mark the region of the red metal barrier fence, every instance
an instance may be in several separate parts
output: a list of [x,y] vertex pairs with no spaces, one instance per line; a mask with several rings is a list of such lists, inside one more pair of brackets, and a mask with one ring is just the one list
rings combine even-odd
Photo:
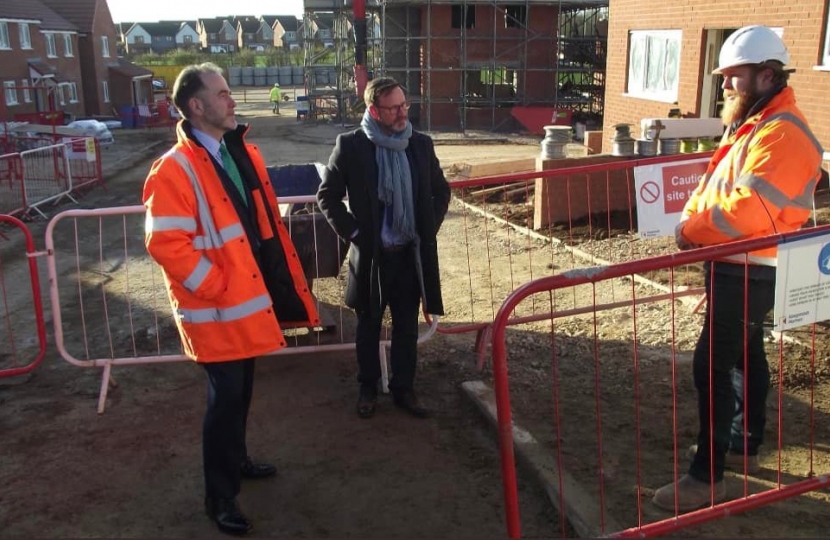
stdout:
[[[535,280],[518,287],[501,305],[493,325],[493,370],[508,534],[513,538],[521,536],[514,450],[514,422],[514,407],[519,419],[530,418],[532,430],[557,470],[553,471],[564,537],[568,520],[594,525],[593,534],[632,537],[663,535],[829,486],[828,475],[817,476],[812,468],[819,449],[827,446],[826,429],[817,429],[818,416],[812,396],[816,386],[816,340],[827,340],[826,332],[814,325],[801,333],[793,331],[778,334],[768,350],[777,392],[776,421],[767,424],[777,430],[776,455],[762,456],[762,465],[768,468],[767,482],[741,474],[726,479],[733,499],[682,515],[667,515],[644,500],[657,488],[680,476],[687,467],[686,444],[693,442],[698,427],[696,394],[691,382],[691,353],[700,330],[700,320],[675,301],[682,292],[675,289],[674,270],[690,265],[777,245],[781,242],[830,232],[830,225],[819,228],[612,265],[581,269]],[[650,296],[632,277],[650,272],[663,272],[671,290],[665,298]],[[627,290],[627,299],[609,302],[602,285],[615,281]],[[534,365],[538,373],[538,389],[524,385],[511,396],[511,382],[533,373]],[[520,305],[533,297],[542,308],[534,315],[516,318]],[[570,299],[577,292],[579,309],[560,310],[563,299]],[[528,355],[528,339],[536,344]],[[808,471],[796,468],[807,463]]]
[[22,161],[19,154],[7,154],[0,156],[0,213],[8,215],[17,215],[23,213],[27,207],[25,191],[23,181],[23,170]]
[[[0,224],[5,230],[6,241],[0,242],[0,378],[25,374],[35,369],[43,360],[46,350],[46,335],[37,266],[34,258],[35,250],[34,242],[28,229],[20,220],[12,216],[0,215]],[[32,337],[33,321],[37,339]],[[25,260],[27,264],[14,264]],[[20,295],[26,296],[21,300]]]

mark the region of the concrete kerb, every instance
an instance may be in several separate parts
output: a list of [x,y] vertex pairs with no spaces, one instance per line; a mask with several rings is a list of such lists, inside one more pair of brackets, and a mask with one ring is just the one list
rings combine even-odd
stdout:
[[[598,538],[608,531],[619,531],[623,528],[606,512],[601,516],[601,509],[594,498],[566,471],[562,470],[561,475],[554,456],[550,451],[546,451],[530,432],[522,428],[514,421],[512,426],[515,454],[520,465],[533,473],[535,478],[545,490],[550,500],[561,516],[565,516],[579,537],[586,538]],[[462,392],[478,409],[489,423],[497,430],[498,426],[496,402],[493,390],[482,381],[468,381],[461,384]],[[599,528],[604,519],[604,531]]]

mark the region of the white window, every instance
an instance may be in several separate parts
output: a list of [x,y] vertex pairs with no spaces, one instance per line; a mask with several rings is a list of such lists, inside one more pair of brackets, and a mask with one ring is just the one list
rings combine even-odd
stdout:
[[19,104],[18,103],[16,84],[14,81],[5,81],[3,84],[4,88],[5,100],[6,105],[10,106]]
[[31,96],[30,94],[29,81],[26,79],[21,80],[21,84],[23,95],[23,101],[26,103],[31,103]]
[[55,38],[54,34],[50,33],[44,34],[47,48],[47,57],[57,57],[57,52]]
[[19,30],[19,34],[20,44],[22,49],[31,49],[31,40],[29,26],[27,23],[19,23],[18,26]]
[[[826,67],[830,68],[830,10],[828,10],[827,20],[825,26],[824,47],[822,63]],[[2,32],[0,32],[0,43],[2,39]]]
[[73,56],[73,50],[71,34],[63,34],[64,44],[64,53],[67,58]]
[[102,83],[103,95],[103,99],[105,103],[109,103],[110,102],[110,98],[108,85],[108,81],[103,81]]
[[72,82],[67,85],[69,96],[69,103],[77,103],[78,101],[77,87],[76,83]]
[[630,32],[627,93],[632,96],[672,103],[677,101],[678,91],[681,38],[683,33],[679,30],[657,30],[655,31],[634,31]]
[[102,50],[102,54],[104,58],[109,58],[110,56],[109,44],[108,40],[108,36],[101,36]]
[[66,104],[64,91],[64,84],[59,85],[55,87],[56,96],[58,101],[61,105],[65,105]]
[[5,22],[0,22],[0,49],[10,49],[10,43],[8,29],[8,24]]

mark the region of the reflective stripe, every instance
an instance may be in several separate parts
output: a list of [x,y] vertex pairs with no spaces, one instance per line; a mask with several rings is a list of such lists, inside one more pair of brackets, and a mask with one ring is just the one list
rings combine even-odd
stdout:
[[[244,229],[241,224],[237,223],[224,228],[218,232],[219,237],[221,238],[222,244],[227,243],[235,239],[244,235]],[[204,236],[196,236],[193,242],[194,248],[200,250],[208,249],[206,239]],[[221,246],[213,246],[215,247],[222,247]]]
[[182,230],[188,232],[196,232],[196,222],[194,218],[186,217],[158,217],[154,216],[148,211],[145,217],[145,232],[159,232],[173,230]]
[[199,288],[210,271],[213,265],[213,264],[210,260],[203,256],[202,256],[196,267],[191,273],[188,278],[184,280],[183,284],[189,291],[193,292]]
[[777,257],[763,257],[749,254],[751,255],[733,255],[724,257],[725,260],[735,261],[741,263],[747,262],[753,264],[767,266],[777,267]]
[[244,318],[271,307],[272,303],[269,295],[265,294],[252,299],[232,307],[225,308],[183,309],[180,308],[177,313],[182,322],[187,323],[196,324],[214,322],[229,322]]
[[721,207],[718,205],[713,207],[712,208],[712,223],[718,230],[722,234],[730,238],[739,238],[743,235],[729,223],[724,215]]
[[222,245],[222,241],[213,220],[209,205],[199,182],[196,174],[190,162],[184,154],[177,150],[170,154],[180,166],[188,177],[194,190],[198,208],[197,212],[204,234],[203,240],[204,244],[204,249],[217,248]]
[[815,137],[809,128],[796,116],[789,112],[782,112],[771,116],[759,122],[753,127],[752,131],[745,136],[736,163],[738,171],[742,171],[744,166],[746,156],[750,142],[759,129],[768,123],[777,120],[787,121],[795,125],[812,143],[817,153],[821,156],[824,151],[820,143]]
[[763,197],[771,202],[779,209],[784,209],[792,206],[803,209],[810,210],[813,205],[813,200],[812,193],[816,184],[816,180],[811,181],[808,186],[812,186],[812,189],[810,189],[792,199],[773,184],[767,180],[758,176],[751,174],[744,174],[736,181],[736,186],[745,186],[755,191]]

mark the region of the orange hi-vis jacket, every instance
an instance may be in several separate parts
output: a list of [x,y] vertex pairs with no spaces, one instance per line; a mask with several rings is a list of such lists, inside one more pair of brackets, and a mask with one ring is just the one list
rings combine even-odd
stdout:
[[145,182],[143,198],[146,208],[145,243],[149,253],[162,268],[171,305],[186,356],[198,362],[213,362],[237,360],[273,353],[287,345],[280,326],[319,326],[319,318],[295,249],[279,214],[276,197],[269,181],[265,164],[257,148],[243,141],[245,127],[236,128],[237,152],[246,152],[250,160],[246,162],[250,175],[246,179],[250,191],[251,219],[257,231],[256,238],[251,238],[229,196],[207,151],[188,136],[184,121],[177,126],[178,143],[154,164]]
[[[720,146],[709,163],[706,174],[684,207],[680,234],[692,244],[704,246],[798,230],[808,219],[813,206],[813,195],[821,173],[822,147],[809,129],[806,119],[797,107],[793,90],[786,86],[760,111],[746,120],[734,133],[723,137]],[[730,258],[733,262],[777,266],[777,249],[773,247]]]

